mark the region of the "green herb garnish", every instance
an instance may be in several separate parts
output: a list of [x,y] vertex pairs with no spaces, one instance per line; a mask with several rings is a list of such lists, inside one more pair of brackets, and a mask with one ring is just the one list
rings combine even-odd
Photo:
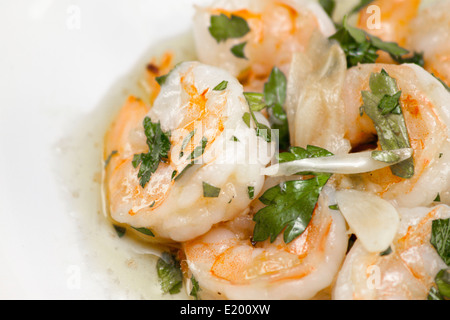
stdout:
[[439,255],[448,266],[450,265],[450,219],[440,219],[432,221],[432,226],[431,243],[437,251]]
[[244,93],[252,112],[260,111],[266,108],[269,114],[269,120],[272,130],[278,130],[280,149],[285,150],[289,147],[290,141],[288,122],[286,113],[283,107],[286,99],[287,83],[287,79],[281,70],[276,67],[274,67],[268,80],[264,87],[264,93]]
[[157,263],[157,272],[160,282],[163,293],[176,294],[180,292],[183,282],[183,277],[181,269],[180,264],[170,253],[164,252],[160,258]]
[[143,234],[148,236],[155,237],[155,236],[151,230],[147,228],[137,228],[131,227],[135,230]]
[[360,0],[360,3],[358,4],[354,7],[352,9],[350,12],[350,14],[354,14],[359,12],[360,11],[364,8],[366,7],[374,1],[375,0]]
[[113,226],[119,238],[122,238],[126,233],[126,228],[120,226],[114,225]]
[[192,289],[190,293],[190,296],[194,297],[195,300],[199,300],[198,293],[200,290],[199,284],[197,280],[196,280],[194,276],[192,276],[191,281],[192,285]]
[[333,210],[338,211],[340,210],[338,205],[337,204],[335,205],[331,205],[330,204],[329,209]]
[[216,41],[219,42],[225,41],[229,39],[240,38],[244,36],[251,31],[246,20],[233,14],[229,19],[228,15],[223,14],[211,16],[211,26],[209,27],[209,31]]
[[203,182],[203,196],[206,198],[215,198],[219,197],[221,189],[211,185],[205,182]]
[[248,189],[248,193],[249,199],[253,200],[255,196],[255,187],[251,186],[249,186]]
[[[400,105],[400,96],[396,80],[390,77],[388,73],[383,69],[380,73],[373,73],[370,78],[370,87],[371,91],[362,91],[362,95],[364,103],[363,110],[371,119],[374,123],[380,144],[383,151],[389,151],[411,147],[404,117]],[[393,174],[404,179],[408,179],[414,176],[414,160],[411,158],[400,163],[390,167]],[[395,158],[386,153],[375,153],[375,156],[380,157]]]
[[391,247],[390,247],[384,251],[380,253],[380,256],[387,256],[391,254],[393,252]]
[[439,292],[442,296],[446,298],[450,298],[450,269],[443,269],[437,274],[435,278],[435,282],[439,291]]
[[235,57],[243,59],[247,59],[244,52],[245,47],[247,44],[247,42],[246,42],[239,44],[232,47],[231,50],[232,53]]
[[184,155],[184,152],[183,152],[187,146],[194,136],[196,132],[196,128],[195,130],[191,131],[183,140],[181,148],[181,151],[179,156],[181,159]]
[[134,168],[136,168],[140,166],[138,174],[142,188],[145,188],[146,184],[150,181],[151,176],[157,169],[160,162],[167,159],[171,146],[169,134],[162,131],[160,123],[152,123],[150,118],[146,117],[143,124],[146,137],[147,137],[147,144],[149,148],[149,152],[137,155],[134,156],[132,163]]
[[215,91],[222,91],[226,89],[227,89],[228,83],[229,82],[224,80],[213,89]]
[[[267,206],[258,212],[254,217],[256,224],[254,231],[253,240],[257,242],[264,241],[270,238],[271,243],[275,241],[278,235],[284,231],[284,239],[285,243],[289,243],[302,234],[306,229],[310,221],[322,190],[330,178],[332,174],[320,173],[304,173],[313,176],[312,178],[298,181],[286,181],[266,191],[259,200]],[[297,148],[292,148],[290,153],[281,154],[280,158],[283,162],[333,155],[325,149],[310,146],[309,149]]]
[[360,63],[375,63],[379,56],[377,52],[380,50],[386,52],[392,56],[397,57],[401,57],[409,53],[409,51],[399,46],[393,42],[384,42],[379,38],[369,34],[362,30],[348,25],[346,16],[340,29],[333,35],[329,38],[339,42],[346,55],[348,68],[358,65]]

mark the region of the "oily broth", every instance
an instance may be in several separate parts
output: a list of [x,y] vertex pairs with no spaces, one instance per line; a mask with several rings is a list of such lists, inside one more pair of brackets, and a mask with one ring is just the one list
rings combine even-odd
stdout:
[[111,299],[186,299],[190,297],[183,291],[176,295],[162,295],[156,271],[156,263],[162,252],[168,249],[149,242],[134,230],[128,230],[123,238],[119,238],[113,227],[107,208],[103,185],[103,144],[104,136],[114,118],[128,97],[132,95],[148,102],[148,93],[142,83],[145,78],[147,64],[154,57],[159,58],[163,53],[170,51],[174,53],[175,63],[196,59],[191,32],[189,32],[151,46],[130,72],[116,82],[101,101],[90,114],[78,119],[74,119],[74,124],[67,135],[59,141],[54,150],[55,173],[64,197],[67,198],[68,209],[77,227],[80,249],[83,253],[82,272],[91,273],[105,291],[105,296]]

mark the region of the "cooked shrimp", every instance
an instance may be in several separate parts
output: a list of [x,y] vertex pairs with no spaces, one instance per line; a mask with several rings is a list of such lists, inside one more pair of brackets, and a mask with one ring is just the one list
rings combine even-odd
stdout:
[[[150,111],[141,101],[131,98],[119,114],[106,137],[105,157],[115,152],[106,168],[106,188],[109,200],[109,210],[114,221],[134,227],[150,229],[158,239],[165,240],[184,241],[192,239],[207,232],[214,224],[232,219],[246,209],[250,202],[248,188],[253,187],[256,196],[260,191],[265,178],[260,175],[260,170],[271,160],[270,149],[274,146],[256,135],[256,130],[247,126],[243,120],[243,115],[250,110],[238,81],[223,70],[194,62],[181,64],[170,73],[159,95]],[[160,163],[143,189],[138,177],[138,169],[133,166],[133,155],[149,152],[142,122],[147,115],[154,123],[159,122],[163,132],[170,132],[171,147],[167,161]],[[191,166],[194,155],[201,148],[202,163]],[[205,184],[219,193],[212,197],[205,195]],[[214,90],[216,86],[227,80],[226,89]],[[264,118],[259,114],[259,122],[264,122]]]
[[205,235],[197,239],[185,243],[183,247],[188,267],[199,284],[200,289],[199,293],[202,299],[229,299],[233,300],[252,299],[311,299],[318,293],[332,284],[346,253],[348,241],[345,222],[339,212],[329,209],[329,205],[333,204],[334,190],[326,187],[323,191],[311,221],[305,232],[290,244],[285,244],[281,235],[274,243],[267,242],[252,244],[252,237],[254,225],[251,215],[243,215],[230,222],[218,225]]
[[[425,69],[434,74],[450,85],[450,16],[449,12],[450,8],[450,1],[439,1],[425,8],[420,8],[421,0],[377,0],[370,4],[380,8],[381,17],[380,26],[376,28],[371,27],[370,20],[374,12],[363,9],[360,14],[358,25],[361,28],[379,37],[385,41],[393,41],[413,52],[424,53]],[[379,62],[391,62],[390,58],[385,55],[381,55]]]
[[351,183],[341,186],[347,188],[355,188],[376,193],[389,200],[396,199],[399,205],[405,207],[429,206],[438,194],[450,190],[450,132],[450,95],[441,83],[421,67],[410,64],[399,65],[377,64],[365,64],[346,70],[342,67],[345,63],[345,58],[339,52],[337,45],[328,45],[312,42],[317,47],[312,47],[304,54],[298,54],[294,58],[289,79],[288,94],[286,110],[290,122],[295,129],[291,140],[301,147],[311,144],[326,148],[335,153],[349,152],[351,148],[355,151],[362,149],[377,149],[377,131],[371,118],[365,112],[362,116],[360,107],[364,104],[361,91],[371,91],[369,81],[373,73],[380,73],[382,69],[386,70],[390,77],[394,78],[401,93],[400,103],[413,153],[415,175],[409,179],[398,178],[388,168],[360,175],[349,176],[345,181]]
[[413,20],[410,26],[410,33],[406,47],[412,50],[424,53],[425,67],[428,71],[443,80],[446,84],[450,86],[450,1],[442,1],[425,9],[418,14],[417,18]]
[[442,205],[431,209],[427,208],[400,209],[401,223],[396,237],[391,247],[392,253],[385,255],[367,252],[358,240],[357,240],[346,258],[333,291],[333,298],[339,300],[397,300],[401,299],[416,300],[426,300],[437,273],[442,269],[447,269],[446,265],[430,242],[432,221],[438,219],[446,219],[450,217],[450,208]]
[[[307,47],[310,38],[315,30],[319,30],[327,37],[332,35],[335,31],[334,24],[316,1],[301,0],[218,0],[211,7],[203,8],[198,8],[194,21],[194,31],[199,61],[208,64],[223,67],[241,80],[245,84],[247,91],[257,91],[261,89],[274,66],[279,67],[284,73],[288,71],[293,52],[302,51]],[[233,15],[245,19],[251,31],[239,39],[229,39],[220,43],[214,39],[209,30],[212,16],[223,14],[229,17]],[[232,47],[245,43],[245,58],[238,58],[231,51]]]
[[414,151],[414,176],[409,179],[403,179],[395,176],[389,168],[358,176],[353,180],[355,187],[378,193],[387,199],[396,199],[399,205],[405,207],[429,206],[438,194],[449,189],[450,183],[450,156],[450,114],[449,110],[450,102],[450,95],[438,80],[417,65],[376,65],[361,65],[351,69],[347,73],[343,93],[343,99],[345,107],[345,136],[354,148],[373,141],[377,134],[373,121],[365,114],[361,116],[359,107],[363,104],[361,91],[370,91],[369,84],[369,79],[372,73],[378,73],[384,68],[392,78],[396,79],[401,95],[400,102],[408,133],[411,146]]

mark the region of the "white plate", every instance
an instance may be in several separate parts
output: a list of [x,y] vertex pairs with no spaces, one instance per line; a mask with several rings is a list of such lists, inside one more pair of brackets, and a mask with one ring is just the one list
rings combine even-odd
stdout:
[[99,194],[101,166],[100,162],[102,138],[108,122],[133,86],[133,74],[150,58],[149,54],[161,40],[189,32],[194,4],[206,4],[209,0],[133,0],[129,1],[95,0],[29,0],[29,1],[0,1],[0,104],[0,223],[2,227],[0,246],[0,299],[87,299],[184,298],[184,295],[161,297],[157,281],[152,275],[155,261],[148,255],[142,255],[144,247],[128,250],[131,244],[117,239],[113,229],[102,218]]

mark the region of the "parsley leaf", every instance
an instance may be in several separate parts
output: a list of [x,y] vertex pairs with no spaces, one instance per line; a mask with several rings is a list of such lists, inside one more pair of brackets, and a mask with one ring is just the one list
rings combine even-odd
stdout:
[[247,59],[244,52],[245,47],[247,44],[247,42],[246,42],[239,44],[232,47],[231,50],[231,51],[235,57],[245,59]]
[[219,197],[221,189],[211,185],[205,182],[203,182],[203,196],[206,198],[215,198]]
[[424,53],[414,52],[412,56],[401,57],[401,56],[390,55],[393,60],[399,64],[410,63],[418,65],[422,67],[425,65],[424,58]]
[[320,5],[321,5],[324,10],[328,15],[330,17],[332,17],[335,10],[336,5],[336,1],[334,0],[319,0]]
[[124,227],[119,226],[115,225],[113,225],[114,228],[119,238],[122,238],[126,233],[126,228]]
[[279,68],[274,67],[269,77],[268,81],[264,86],[264,97],[267,105],[268,105],[269,120],[273,130],[278,130],[279,145],[282,150],[288,149],[290,144],[290,136],[287,116],[283,107],[286,101],[287,89],[287,78]]
[[131,227],[135,230],[143,234],[148,236],[155,237],[155,236],[151,230],[147,228],[137,228]]
[[[400,100],[401,93],[398,89],[396,80],[390,77],[388,73],[384,69],[379,73],[372,73],[369,84],[371,91],[362,91],[362,96],[364,103],[362,109],[371,119],[374,123],[380,144],[383,151],[391,151],[397,149],[409,148],[411,147],[404,117],[400,105]],[[390,167],[393,174],[404,179],[408,179],[414,176],[414,164],[413,157],[400,163]],[[375,154],[375,156],[381,157],[383,154]]]
[[248,195],[250,200],[253,200],[255,196],[255,187],[251,186],[249,186],[248,189]]
[[369,34],[362,30],[348,25],[346,16],[343,21],[343,24],[335,34],[329,38],[338,42],[339,42],[346,55],[348,68],[355,66],[360,63],[375,63],[379,56],[377,52],[379,50],[384,51],[395,57],[401,57],[409,53],[409,51],[399,46],[393,42],[384,42],[379,38]]
[[[288,123],[286,112],[284,110],[283,106],[286,100],[287,85],[287,81],[286,77],[281,70],[276,67],[274,67],[269,77],[268,81],[264,86],[264,93],[244,93],[251,110],[252,111],[260,111],[266,108],[269,114],[269,120],[272,130],[278,130],[280,149],[287,150],[290,144],[290,139]],[[247,117],[244,121],[248,119]]]
[[[253,240],[258,242],[270,239],[272,243],[284,231],[284,239],[285,243],[289,243],[294,240],[305,231],[310,221],[322,190],[330,178],[331,174],[302,173],[312,176],[312,178],[298,181],[286,181],[266,191],[259,200],[267,206],[254,215],[255,226]],[[285,162],[310,158],[314,158],[333,155],[333,154],[324,149],[310,146],[306,149],[297,147],[291,148],[291,152],[280,154],[280,161]]]
[[196,280],[194,276],[192,276],[191,281],[192,285],[192,289],[190,293],[190,296],[194,297],[195,300],[199,300],[198,293],[201,289],[200,289],[198,281]]
[[222,91],[226,89],[227,89],[228,83],[229,82],[224,80],[213,89],[215,91]]
[[211,16],[211,25],[209,28],[210,35],[211,34],[217,42],[227,41],[226,40],[234,38],[240,38],[244,36],[251,31],[246,20],[233,14],[229,19],[228,15],[223,14]]
[[442,220],[444,219],[440,219],[432,221],[432,228],[431,243],[435,248],[440,256],[447,265],[450,266],[450,219]]
[[145,188],[146,184],[150,181],[151,176],[157,169],[160,162],[167,159],[171,145],[169,137],[171,135],[162,131],[160,123],[152,123],[150,118],[146,117],[143,124],[146,137],[147,137],[147,144],[149,148],[149,152],[137,155],[134,156],[132,163],[134,168],[136,168],[140,166],[138,174],[142,188]]
[[178,261],[170,253],[164,252],[160,258],[157,263],[157,272],[160,282],[162,291],[165,293],[175,294],[180,292],[183,282],[183,277],[180,265]]
[[435,278],[435,282],[438,288],[439,292],[440,295],[446,297],[446,298],[450,298],[450,269],[443,269],[437,274]]

